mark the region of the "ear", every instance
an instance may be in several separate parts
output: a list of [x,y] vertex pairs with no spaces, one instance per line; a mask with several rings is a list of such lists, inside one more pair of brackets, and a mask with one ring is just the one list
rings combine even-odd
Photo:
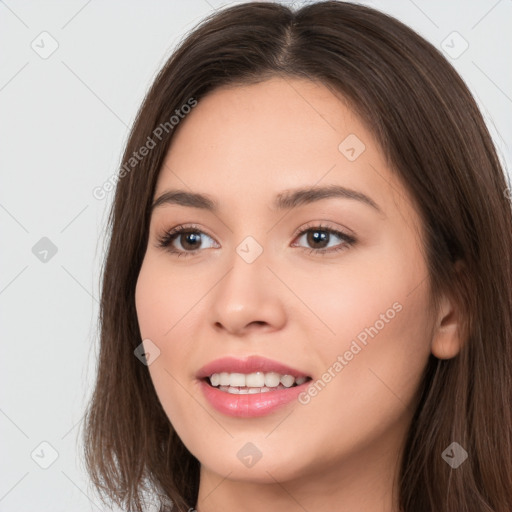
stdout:
[[[449,359],[454,357],[460,352],[463,342],[461,338],[461,312],[453,297],[443,294],[441,301],[441,307],[433,329],[433,334],[431,346],[431,351],[433,355],[439,359]],[[457,272],[463,266],[462,261],[456,261],[455,266]]]

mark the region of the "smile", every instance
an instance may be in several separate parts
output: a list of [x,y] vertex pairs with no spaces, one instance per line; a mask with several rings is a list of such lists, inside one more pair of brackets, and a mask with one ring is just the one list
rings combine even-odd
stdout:
[[251,394],[262,393],[290,388],[303,384],[309,377],[302,376],[298,377],[287,374],[280,374],[276,372],[254,372],[249,374],[221,372],[222,373],[213,373],[207,380],[211,386],[217,388],[221,391],[236,394]]

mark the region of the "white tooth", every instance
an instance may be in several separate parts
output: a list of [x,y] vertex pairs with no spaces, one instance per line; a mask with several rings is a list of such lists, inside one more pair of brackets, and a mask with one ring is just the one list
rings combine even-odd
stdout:
[[294,382],[298,385],[300,385],[307,381],[307,377],[302,376],[295,378],[290,374],[281,375],[276,372],[270,372],[266,373],[260,372],[256,372],[249,374],[221,372],[212,374],[209,378],[212,385],[223,391],[234,393],[239,393],[239,388],[246,388],[241,391],[242,394],[251,394],[289,388],[293,386]]
[[239,373],[232,373],[227,375],[229,375],[229,385],[233,387],[245,387],[246,385],[246,378],[245,374]]
[[289,375],[283,375],[280,379],[281,384],[285,387],[287,388],[291,387],[294,383],[295,382],[295,378],[293,376]]
[[225,386],[229,386],[230,384],[230,374],[226,372],[221,372],[220,375],[220,385]]
[[246,375],[245,380],[245,384],[247,387],[256,388],[261,387],[265,385],[265,374],[261,372],[257,372]]
[[265,386],[260,388],[252,387],[241,388],[230,386],[221,386],[218,388],[222,391],[227,392],[231,394],[249,394],[264,393],[279,390],[283,390],[288,389],[281,384],[276,387],[272,387],[270,388]]
[[279,384],[280,380],[280,376],[278,373],[274,372],[270,372],[265,374],[265,386],[270,387],[277,387]]

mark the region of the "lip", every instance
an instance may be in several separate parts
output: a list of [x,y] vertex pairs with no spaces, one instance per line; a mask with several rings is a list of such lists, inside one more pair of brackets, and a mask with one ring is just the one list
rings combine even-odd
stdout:
[[308,387],[311,381],[307,381],[300,385],[294,387],[273,391],[251,394],[234,394],[222,391],[210,385],[204,379],[200,381],[201,389],[205,397],[215,410],[229,416],[243,418],[252,418],[266,415],[280,408],[296,399],[298,395]]
[[208,383],[208,377],[214,373],[226,372],[231,373],[276,372],[282,375],[291,375],[295,377],[309,377],[306,373],[283,364],[260,356],[250,356],[244,359],[240,359],[232,357],[226,357],[215,360],[201,368],[196,376],[200,381],[200,387],[205,397],[215,410],[229,416],[243,418],[250,418],[264,416],[284,406],[292,401],[309,386],[311,379],[300,385],[289,388],[251,394],[234,394],[219,390]]
[[255,355],[242,359],[231,357],[225,357],[217,359],[207,364],[200,369],[196,376],[199,380],[210,376],[214,373],[228,372],[229,373],[242,373],[247,374],[257,372],[275,372],[284,375],[291,375],[296,378],[299,377],[308,377],[308,374],[288,366],[282,363],[259,356]]

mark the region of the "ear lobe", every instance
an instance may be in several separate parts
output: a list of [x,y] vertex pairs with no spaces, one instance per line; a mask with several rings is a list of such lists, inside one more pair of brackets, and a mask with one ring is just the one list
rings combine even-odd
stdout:
[[[463,342],[461,338],[461,312],[455,300],[447,295],[442,296],[440,311],[434,326],[431,347],[432,354],[439,359],[449,359],[454,357],[460,352]],[[455,265],[457,272],[462,265],[462,261],[457,261]]]

